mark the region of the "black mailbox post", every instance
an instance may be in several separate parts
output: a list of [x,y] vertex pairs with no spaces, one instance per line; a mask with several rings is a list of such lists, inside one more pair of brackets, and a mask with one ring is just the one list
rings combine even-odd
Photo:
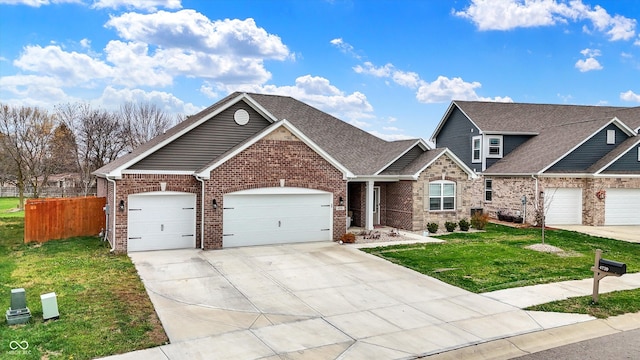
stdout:
[[602,271],[620,275],[626,274],[626,264],[610,260],[604,259],[600,259],[598,268]]

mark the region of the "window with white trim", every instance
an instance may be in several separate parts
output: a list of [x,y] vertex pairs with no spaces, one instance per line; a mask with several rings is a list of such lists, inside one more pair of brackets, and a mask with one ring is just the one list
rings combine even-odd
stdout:
[[492,179],[485,179],[485,201],[490,202],[492,201],[492,191],[493,193],[492,184]]
[[476,136],[472,137],[472,163],[480,163],[481,161],[482,136]]
[[614,130],[607,130],[607,144],[615,144],[616,131]]
[[503,153],[503,138],[500,134],[500,136],[488,136],[487,139],[488,148],[487,155],[488,158],[501,158]]
[[456,184],[451,181],[442,180],[429,183],[429,210],[434,211],[455,210],[455,204]]
[[637,151],[638,149],[638,160],[640,163],[640,147],[638,147]]

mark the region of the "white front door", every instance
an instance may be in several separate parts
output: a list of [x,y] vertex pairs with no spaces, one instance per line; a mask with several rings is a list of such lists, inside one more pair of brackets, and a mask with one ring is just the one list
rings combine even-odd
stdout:
[[373,224],[375,225],[379,225],[380,223],[380,189],[379,185],[374,187],[373,198]]
[[605,206],[605,225],[640,225],[640,189],[606,189]]
[[246,190],[224,195],[223,208],[223,247],[232,247],[273,244],[321,241],[331,241],[333,236],[332,225],[333,206],[332,206],[333,194],[318,190],[299,188],[277,187]]
[[582,188],[546,188],[544,194],[545,211],[546,215],[545,224],[550,225],[578,225],[582,224]]
[[127,213],[128,217],[127,240],[127,251],[133,251],[160,250],[186,248],[195,248],[196,202],[196,195],[191,193],[171,192],[148,192],[150,193],[133,194],[128,196]]

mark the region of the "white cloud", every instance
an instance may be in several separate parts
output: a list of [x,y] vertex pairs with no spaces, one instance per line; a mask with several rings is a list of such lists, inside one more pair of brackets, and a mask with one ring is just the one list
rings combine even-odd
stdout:
[[0,4],[17,5],[25,5],[33,7],[37,7],[44,6],[52,4],[71,3],[82,3],[82,0],[0,0]]
[[66,86],[89,86],[94,80],[107,78],[112,75],[112,68],[103,62],[95,59],[86,54],[74,52],[65,52],[60,46],[54,45],[43,47],[37,45],[33,46],[26,46],[20,57],[13,62],[13,65],[21,69],[54,77],[60,79]]
[[202,110],[204,107],[198,107],[191,103],[187,103],[170,93],[158,91],[145,91],[141,89],[116,89],[110,86],[107,86],[100,98],[93,100],[92,103],[107,108],[116,108],[125,102],[147,102],[155,104],[161,109],[167,113],[192,115]]
[[176,48],[186,50],[190,50],[220,56],[232,56],[238,58],[251,58],[284,60],[290,57],[290,52],[278,36],[268,33],[262,28],[258,27],[253,19],[249,18],[245,20],[231,19],[212,21],[204,15],[193,10],[183,10],[176,12],[159,11],[151,14],[127,13],[111,18],[105,26],[115,28],[122,39],[156,45],[166,49]]
[[586,57],[592,57],[601,56],[601,51],[597,49],[591,49],[587,48],[579,52]]
[[393,81],[399,85],[411,88],[417,88],[419,84],[420,79],[417,73],[413,72],[394,71],[392,77]]
[[238,91],[242,91],[290,96],[317,108],[343,120],[350,122],[361,119],[372,118],[373,108],[367,99],[365,95],[357,91],[350,94],[344,92],[333,85],[325,78],[317,76],[306,75],[296,78],[295,86],[283,86],[254,84],[232,85],[220,83],[216,84],[219,90],[226,92]]
[[388,141],[394,141],[411,139],[415,139],[417,137],[403,134],[394,134],[382,133],[378,131],[369,131],[369,133],[375,136]]
[[383,127],[383,130],[388,131],[400,131],[402,130],[396,127]]
[[[479,30],[508,30],[523,27],[551,26],[560,23],[575,22],[585,20],[589,21],[596,30],[607,35],[611,41],[622,40],[629,40],[635,36],[636,20],[619,15],[610,15],[605,9],[598,5],[594,7],[585,4],[580,0],[574,0],[567,3],[554,0],[472,0],[472,4],[466,9],[459,11],[454,11],[454,15],[468,19],[475,23]],[[592,31],[587,27],[583,27],[588,32]]]
[[581,72],[586,72],[595,70],[599,70],[603,69],[602,65],[599,63],[597,59],[593,58],[588,58],[586,59],[581,59],[576,62],[575,67]]
[[632,102],[636,102],[640,103],[640,94],[637,94],[630,90],[626,92],[620,94],[620,99],[626,101]]
[[394,69],[393,65],[389,63],[385,65],[380,67],[376,67],[370,62],[366,62],[362,65],[358,65],[352,68],[357,73],[362,74],[366,74],[371,75],[377,77],[389,77]]
[[11,76],[0,77],[0,93],[4,103],[19,105],[36,106],[46,108],[51,108],[56,104],[66,102],[74,102],[78,100],[66,94],[62,88],[62,81],[57,78],[49,76],[25,75],[13,75]]
[[95,0],[91,8],[104,9],[104,8],[117,9],[122,8],[131,9],[139,9],[154,12],[159,8],[172,9],[182,9],[181,0]]
[[330,41],[331,44],[337,48],[342,52],[346,54],[348,54],[357,59],[361,59],[361,56],[356,53],[353,46],[348,43],[344,42],[342,38],[335,38]]

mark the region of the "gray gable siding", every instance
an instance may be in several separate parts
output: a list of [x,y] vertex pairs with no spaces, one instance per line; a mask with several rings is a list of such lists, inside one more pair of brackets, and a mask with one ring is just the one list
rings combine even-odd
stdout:
[[[628,138],[628,136],[614,124],[611,124],[596,134],[549,169],[547,172],[562,171],[571,171],[586,170],[592,165]],[[607,144],[607,130],[616,130],[615,144]]]
[[388,172],[399,172],[421,155],[424,151],[419,147],[421,146],[416,145],[410,150],[390,165],[383,171]]
[[640,173],[640,161],[638,161],[638,153],[640,146],[634,147],[612,164],[603,171],[603,173],[626,173],[631,172],[636,173]]
[[480,163],[472,163],[472,159],[471,140],[473,136],[479,135],[479,130],[456,106],[446,120],[436,138],[436,146],[439,148],[447,147],[463,162],[472,169],[478,172],[482,171]]
[[[243,101],[241,101],[208,120],[130,167],[135,170],[158,170],[191,171],[199,169],[237,145],[269,126],[270,122]],[[236,110],[243,109],[249,113],[250,119],[248,123],[242,126],[235,123],[233,116]]]

